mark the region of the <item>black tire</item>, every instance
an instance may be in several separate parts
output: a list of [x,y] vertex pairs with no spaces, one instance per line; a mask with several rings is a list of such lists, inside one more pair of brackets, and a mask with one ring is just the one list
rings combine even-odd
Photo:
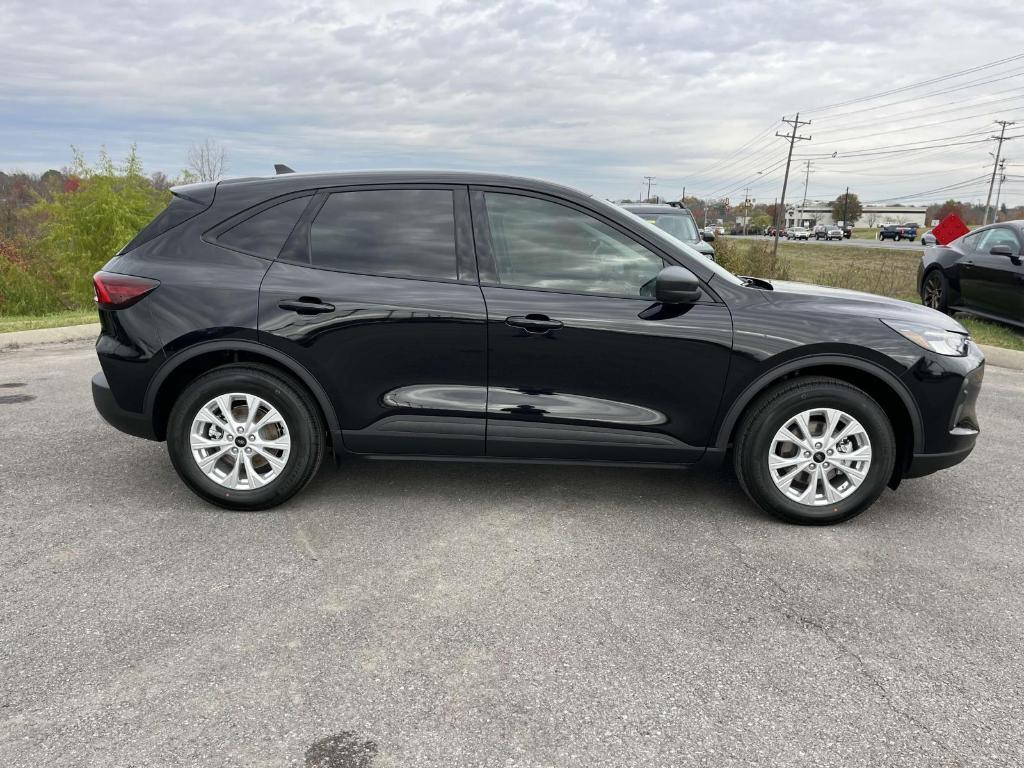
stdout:
[[[738,431],[734,447],[734,468],[741,486],[750,498],[763,509],[788,522],[807,525],[824,525],[838,523],[852,518],[870,506],[884,490],[892,474],[896,455],[895,439],[892,426],[881,407],[864,391],[844,381],[828,377],[813,376],[784,382],[763,393],[748,409]],[[871,461],[866,478],[850,495],[832,504],[820,506],[805,505],[784,495],[775,485],[767,461],[776,432],[790,419],[802,411],[824,407],[841,409],[861,423],[871,443]]]
[[[201,498],[220,507],[241,511],[253,511],[271,508],[284,502],[304,488],[314,476],[320,465],[326,449],[325,432],[317,406],[308,393],[299,383],[270,366],[252,363],[218,367],[191,382],[178,397],[171,411],[167,433],[168,452],[173,466],[184,483]],[[230,489],[217,483],[202,471],[193,457],[190,446],[190,433],[193,420],[202,407],[215,397],[234,392],[255,395],[263,399],[280,413],[286,424],[291,444],[286,463],[279,475],[262,487],[250,489]]]
[[920,289],[921,300],[924,305],[944,313],[949,314],[948,302],[949,298],[949,282],[941,268],[936,267],[925,273]]

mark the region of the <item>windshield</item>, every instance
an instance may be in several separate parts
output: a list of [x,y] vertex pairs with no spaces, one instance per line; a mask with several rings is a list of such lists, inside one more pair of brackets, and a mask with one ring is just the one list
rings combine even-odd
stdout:
[[704,257],[689,244],[681,240],[667,231],[648,222],[648,220],[621,207],[617,209],[629,216],[641,225],[644,229],[652,231],[655,235],[671,240],[679,248],[696,259],[700,259],[701,265],[714,272],[717,277],[735,285],[741,285],[745,283],[716,262]]
[[645,221],[663,230],[679,240],[692,242],[700,239],[695,223],[690,215],[683,213],[637,213]]

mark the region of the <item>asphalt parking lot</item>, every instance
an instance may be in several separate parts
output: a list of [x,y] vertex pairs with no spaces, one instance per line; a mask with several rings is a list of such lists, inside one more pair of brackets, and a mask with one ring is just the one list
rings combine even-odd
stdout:
[[990,367],[979,404],[984,433],[974,456],[958,468],[907,483],[843,526],[813,530],[780,524],[751,506],[729,475],[531,466],[359,462],[324,470],[303,495],[281,510],[255,514],[228,513],[202,504],[177,481],[163,446],[119,435],[94,414],[87,383],[98,366],[89,343],[0,353],[0,766],[444,766],[1019,765],[1024,763],[1024,474],[1024,373]]

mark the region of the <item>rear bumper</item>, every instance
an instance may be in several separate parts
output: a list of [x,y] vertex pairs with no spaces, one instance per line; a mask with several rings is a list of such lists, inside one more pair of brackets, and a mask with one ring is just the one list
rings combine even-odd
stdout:
[[110,389],[105,374],[101,372],[96,374],[92,380],[92,392],[94,404],[101,417],[109,424],[124,433],[150,440],[157,440],[151,421],[144,414],[127,411],[119,406]]

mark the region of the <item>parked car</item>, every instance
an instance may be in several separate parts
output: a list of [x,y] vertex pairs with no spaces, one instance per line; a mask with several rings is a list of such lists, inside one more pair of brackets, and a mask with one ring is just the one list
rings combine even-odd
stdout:
[[[889,486],[959,463],[971,452],[979,432],[974,405],[983,376],[983,356],[959,322],[922,306],[857,292],[735,276],[675,237],[612,204],[561,185],[506,176],[448,172],[285,174],[175,187],[170,205],[94,276],[101,328],[96,348],[102,370],[92,381],[94,403],[107,422],[134,436],[166,441],[171,462],[188,488],[212,504],[239,510],[265,509],[286,501],[306,485],[330,452],[344,465],[349,458],[574,462],[673,468],[714,465],[730,454],[742,488],[762,507],[791,522],[835,523],[863,511]],[[110,467],[122,487],[136,480],[131,467]]]
[[854,229],[852,225],[844,225],[842,228],[843,238],[847,239],[851,239]]
[[713,229],[715,235],[725,235],[726,233],[725,227],[720,225],[715,225]]
[[931,246],[937,244],[937,240],[932,233],[932,229],[928,229],[921,237],[921,243],[926,246]]
[[900,239],[899,225],[885,225],[879,229],[878,236],[878,240],[883,241],[889,239],[896,241]]
[[958,311],[1024,327],[1024,262],[1021,255],[1024,242],[1024,219],[976,229],[944,246],[935,245],[926,247],[918,273],[919,293],[925,305],[943,312]]
[[827,229],[826,225],[822,224],[817,224],[812,228],[811,232],[812,236],[816,239],[825,239],[827,236]]
[[898,226],[898,233],[897,240],[908,240],[912,241],[917,239],[917,233],[919,226],[914,222]]
[[816,225],[813,230],[813,235],[816,240],[825,240],[827,241],[843,239],[843,231],[838,226],[832,225]]
[[623,206],[624,209],[667,232],[681,241],[689,245],[703,255],[713,260],[715,259],[714,247],[704,240],[692,214],[687,208],[665,204],[632,204]]
[[788,227],[785,234],[787,239],[794,240],[810,240],[810,230],[804,227]]

